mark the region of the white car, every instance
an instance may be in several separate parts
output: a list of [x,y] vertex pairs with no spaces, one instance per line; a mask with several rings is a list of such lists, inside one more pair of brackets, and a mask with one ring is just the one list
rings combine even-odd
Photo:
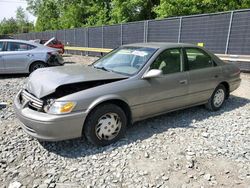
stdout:
[[51,66],[63,65],[63,59],[61,55],[59,53],[57,49],[51,48],[30,41],[18,40],[7,39],[3,40],[0,40],[0,74],[23,73],[30,73],[39,68],[41,68]]

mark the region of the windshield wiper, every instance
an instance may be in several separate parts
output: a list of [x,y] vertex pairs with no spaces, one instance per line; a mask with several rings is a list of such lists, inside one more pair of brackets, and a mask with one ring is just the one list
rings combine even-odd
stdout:
[[105,68],[106,67],[97,66],[93,66],[94,68],[99,69],[110,72],[110,70]]

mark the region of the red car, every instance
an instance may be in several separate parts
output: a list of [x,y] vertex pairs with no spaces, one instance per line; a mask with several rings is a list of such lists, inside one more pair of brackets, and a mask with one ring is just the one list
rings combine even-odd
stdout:
[[48,40],[43,40],[43,39],[39,41],[39,43],[49,47],[60,49],[59,53],[63,54],[64,52],[64,44],[55,38],[54,37]]

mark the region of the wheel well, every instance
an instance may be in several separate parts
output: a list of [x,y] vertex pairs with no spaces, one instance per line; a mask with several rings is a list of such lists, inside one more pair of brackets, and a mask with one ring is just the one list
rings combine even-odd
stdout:
[[114,104],[118,106],[123,110],[124,110],[126,116],[128,121],[128,125],[129,127],[132,123],[132,115],[129,105],[125,102],[121,100],[117,99],[112,99],[114,100],[108,100],[101,103],[96,106],[92,109],[91,110],[88,114],[85,120],[86,121],[90,114],[93,110],[93,109],[97,108],[101,105],[109,103],[107,104]]
[[224,81],[224,82],[219,83],[222,84],[226,89],[226,99],[229,97],[230,93],[230,87],[228,83]]
[[29,72],[31,72],[31,66],[36,63],[42,63],[46,65],[46,63],[42,61],[35,61],[31,63],[29,67]]

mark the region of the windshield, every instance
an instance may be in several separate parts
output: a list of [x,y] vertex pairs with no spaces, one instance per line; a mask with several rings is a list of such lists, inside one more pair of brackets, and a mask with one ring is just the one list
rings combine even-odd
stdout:
[[113,51],[99,60],[92,65],[96,68],[97,68],[122,74],[131,76],[132,75],[136,74],[146,63],[156,50],[156,49],[152,48],[138,47],[123,47]]

